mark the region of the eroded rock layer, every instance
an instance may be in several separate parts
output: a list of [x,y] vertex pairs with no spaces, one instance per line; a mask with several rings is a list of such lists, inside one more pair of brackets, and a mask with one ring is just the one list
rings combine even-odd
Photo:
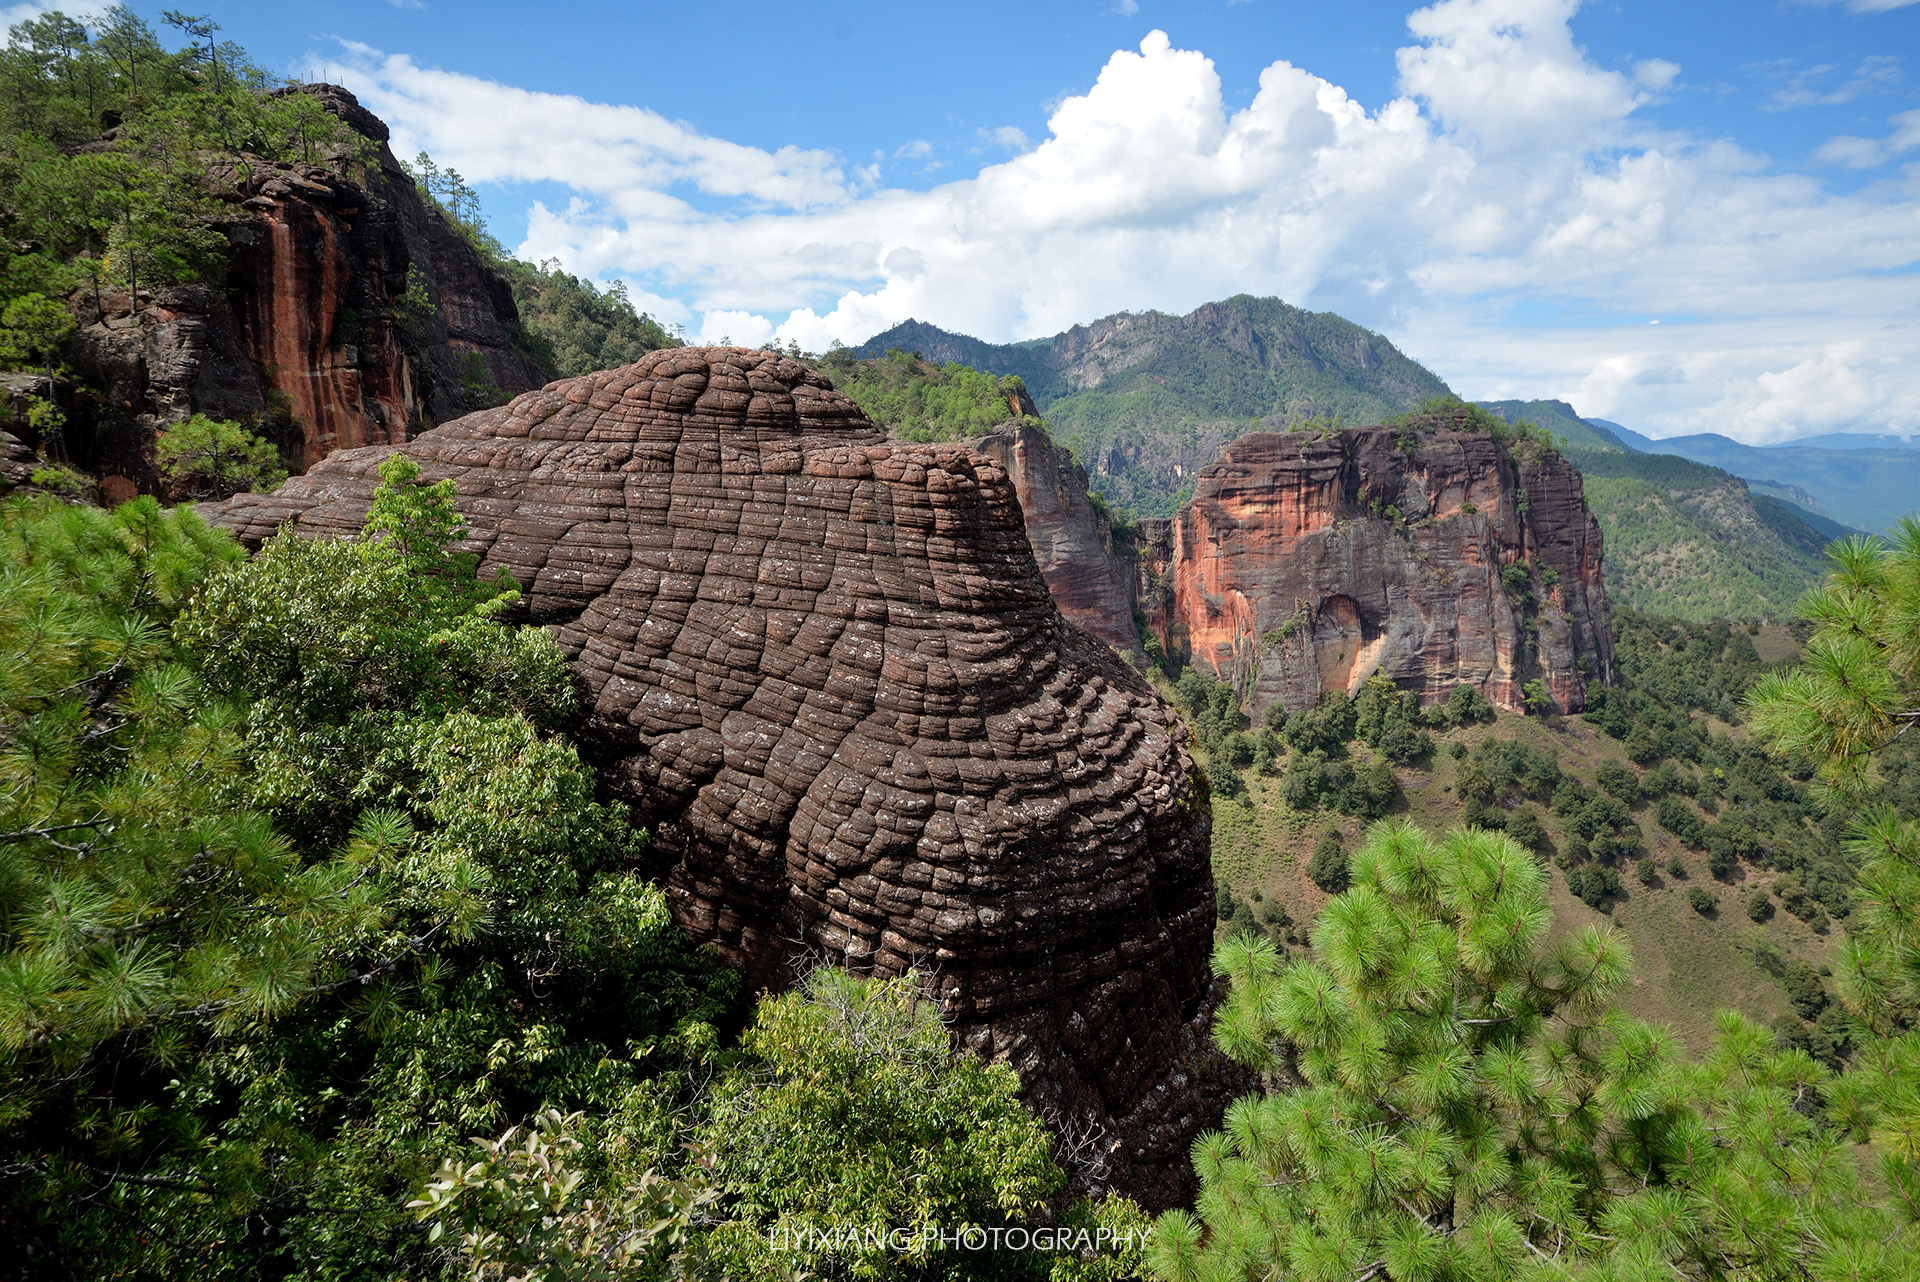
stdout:
[[1066,447],[1053,444],[1043,428],[1015,424],[977,440],[973,448],[993,459],[1009,476],[1023,512],[1026,531],[1040,571],[1057,606],[1069,620],[1113,646],[1139,653],[1140,640],[1134,617],[1134,565],[1130,556],[1116,555],[1110,520],[1093,504],[1085,472]]
[[[552,624],[585,685],[584,749],[646,826],[678,920],[762,985],[783,985],[797,957],[822,954],[880,972],[928,971],[964,1043],[1014,1064],[1039,1107],[1105,1132],[1105,1176],[1157,1205],[1183,1193],[1187,1148],[1206,1110],[1184,1066],[1200,1053],[1213,919],[1208,810],[1173,715],[1109,647],[1064,622],[1041,581],[1005,469],[965,446],[893,443],[817,375],[773,353],[688,348],[652,354],[631,367],[556,384],[436,429],[403,446],[431,479],[452,477],[483,576],[505,568],[521,583],[531,618]],[[388,447],[338,452],[270,496],[241,495],[213,510],[216,520],[255,542],[289,519],[316,535],[358,530]]]
[[1147,522],[1148,617],[1162,644],[1242,686],[1256,712],[1277,701],[1291,711],[1312,706],[1327,689],[1354,693],[1377,671],[1432,703],[1461,683],[1473,684],[1501,707],[1520,709],[1528,681],[1541,679],[1562,711],[1583,708],[1589,682],[1611,680],[1611,631],[1601,572],[1602,536],[1582,497],[1580,474],[1562,455],[1525,441],[1511,449],[1458,417],[1433,416],[1406,427],[1253,434],[1236,441],[1200,475],[1193,498],[1166,527]]

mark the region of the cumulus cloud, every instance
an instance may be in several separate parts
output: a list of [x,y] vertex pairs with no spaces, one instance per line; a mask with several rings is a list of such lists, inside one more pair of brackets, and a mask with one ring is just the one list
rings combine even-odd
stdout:
[[[1655,58],[1624,72],[1594,65],[1568,27],[1578,0],[1443,0],[1410,15],[1411,42],[1397,54],[1401,96],[1369,111],[1338,86],[1284,60],[1266,67],[1251,103],[1231,111],[1212,61],[1157,32],[1111,56],[1090,88],[1053,105],[1045,138],[974,176],[921,191],[892,188],[820,151],[752,149],[709,137],[651,112],[520,90],[361,50],[352,86],[392,123],[402,146],[424,146],[474,180],[564,183],[575,195],[563,209],[537,203],[521,250],[682,303],[697,334],[745,341],[763,333],[814,348],[861,339],[910,316],[997,341],[1041,335],[1121,309],[1183,310],[1237,292],[1272,294],[1379,328],[1469,396],[1569,396],[1579,408],[1659,435],[1714,429],[1757,441],[1850,425],[1908,431],[1920,426],[1920,298],[1909,267],[1920,259],[1920,172],[1898,173],[1844,195],[1723,141],[1662,133],[1635,116],[1679,71]],[[1513,319],[1546,309],[1574,318],[1550,324]]]

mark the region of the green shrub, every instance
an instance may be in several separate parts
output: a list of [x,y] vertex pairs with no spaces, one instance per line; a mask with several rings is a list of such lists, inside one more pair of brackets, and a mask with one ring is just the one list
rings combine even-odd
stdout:
[[1688,888],[1688,900],[1690,905],[1695,912],[1704,915],[1712,911],[1716,905],[1716,901],[1712,895],[1700,887],[1696,886]]
[[1756,890],[1749,898],[1746,906],[1747,916],[1756,923],[1763,923],[1771,919],[1774,914],[1773,902],[1764,890]]
[[1307,875],[1315,885],[1328,894],[1338,894],[1346,890],[1349,883],[1349,859],[1343,848],[1341,832],[1337,829],[1329,829],[1316,845],[1307,867]]

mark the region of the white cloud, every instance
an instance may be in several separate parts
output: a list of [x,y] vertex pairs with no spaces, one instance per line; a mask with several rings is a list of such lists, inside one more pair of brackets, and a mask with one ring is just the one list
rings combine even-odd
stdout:
[[1025,132],[1016,126],[1007,125],[992,129],[982,129],[978,132],[982,138],[1011,152],[1019,153],[1030,149],[1031,144]]
[[1578,407],[1659,435],[1713,429],[1760,440],[1837,426],[1920,428],[1920,293],[1908,268],[1920,258],[1920,168],[1841,194],[1728,143],[1655,131],[1634,114],[1679,74],[1674,64],[1650,59],[1626,74],[1592,64],[1567,26],[1577,0],[1444,0],[1410,15],[1413,42],[1397,54],[1402,96],[1369,112],[1337,86],[1281,60],[1264,69],[1251,103],[1230,111],[1212,61],[1156,32],[1108,60],[1091,87],[1054,105],[1044,139],[973,176],[921,191],[893,188],[823,152],[739,147],[641,110],[519,90],[363,51],[354,87],[409,146],[423,145],[476,181],[557,181],[578,194],[564,209],[535,205],[522,254],[559,257],[575,272],[624,276],[659,299],[681,300],[690,330],[743,342],[774,334],[817,350],[836,338],[853,343],[910,316],[997,341],[1042,335],[1122,309],[1182,310],[1238,292],[1272,294],[1379,328],[1469,396],[1573,396]]
[[90,22],[104,17],[109,0],[75,0],[67,4],[59,0],[32,0],[26,2],[0,7],[0,31],[4,31],[19,23],[36,19],[57,10],[78,21]]
[[1787,83],[1770,95],[1770,109],[1783,110],[1805,106],[1844,104],[1869,92],[1890,90],[1902,83],[1904,78],[1899,58],[1891,55],[1869,55],[1850,73],[1834,84],[1836,69],[1832,64],[1820,64],[1802,70],[1789,72],[1790,63],[1773,63],[1771,69]]
[[1829,5],[1839,2],[1850,12],[1858,14],[1888,12],[1904,8],[1916,3],[1920,3],[1920,0],[1802,0],[1802,2],[1817,5]]
[[1136,0],[1117,0],[1112,8],[1112,12],[1124,17],[1131,17],[1138,13],[1139,6]]
[[1890,123],[1896,125],[1894,131],[1885,138],[1876,140],[1843,135],[1829,140],[1813,153],[1815,162],[1859,169],[1876,167],[1905,152],[1920,146],[1920,108],[1890,117]]

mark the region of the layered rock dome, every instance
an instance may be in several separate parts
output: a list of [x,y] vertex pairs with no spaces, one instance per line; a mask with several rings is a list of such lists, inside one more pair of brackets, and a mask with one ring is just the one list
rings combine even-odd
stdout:
[[[1185,1192],[1187,1147],[1209,1111],[1186,1067],[1203,1053],[1213,909],[1209,812],[1177,718],[1108,646],[1063,620],[1038,572],[1006,469],[963,445],[892,442],[817,374],[777,354],[728,348],[656,351],[630,367],[560,382],[437,428],[402,446],[430,480],[450,478],[484,577],[504,568],[521,584],[529,618],[552,626],[584,685],[583,751],[655,835],[648,856],[681,923],[762,986],[782,986],[807,958],[826,957],[861,971],[926,973],[962,1043],[1018,1069],[1037,1108],[1098,1141],[1083,1183],[1113,1183],[1161,1206]],[[210,510],[214,520],[256,543],[287,521],[321,537],[359,530],[388,446],[339,451],[271,495],[240,495]]]

